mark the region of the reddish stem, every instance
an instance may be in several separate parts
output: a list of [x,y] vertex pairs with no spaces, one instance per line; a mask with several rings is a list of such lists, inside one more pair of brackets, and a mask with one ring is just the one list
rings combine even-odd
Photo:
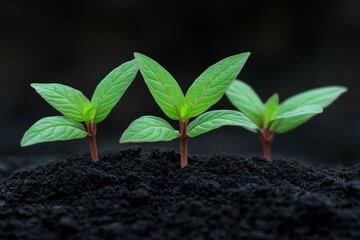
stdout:
[[188,122],[182,122],[181,120],[179,121],[180,127],[180,140],[181,158],[181,168],[185,168],[188,164],[188,159],[187,161],[188,156],[187,145],[187,126]]
[[271,142],[264,142],[263,145],[263,152],[265,159],[270,161],[271,159]]
[[96,123],[86,123],[88,134],[87,138],[88,138],[90,145],[92,161],[94,163],[98,161],[99,159],[97,150],[96,137],[97,127]]
[[263,147],[263,153],[266,160],[270,161],[271,159],[271,145],[273,141],[275,136],[275,132],[265,128],[264,130],[263,128],[261,132],[259,132],[261,143],[262,141]]

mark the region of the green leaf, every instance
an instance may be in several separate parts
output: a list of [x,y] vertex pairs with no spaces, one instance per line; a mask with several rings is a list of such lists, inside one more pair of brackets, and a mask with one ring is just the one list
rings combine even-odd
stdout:
[[79,91],[70,87],[60,84],[54,84],[56,83],[48,84],[44,84],[34,83],[30,85],[52,106],[57,110],[67,117],[76,121],[80,122],[84,121],[84,106],[89,103],[89,100]]
[[274,123],[272,125],[273,130],[274,130],[278,133],[284,133],[293,129],[301,125],[306,122],[314,116],[318,114],[323,112],[323,108],[321,106],[317,105],[305,105],[307,106],[302,106],[294,110],[283,113],[279,115],[274,119]]
[[210,131],[218,128],[222,126],[240,126],[245,128],[251,131],[256,131],[257,127],[253,122],[242,113],[238,111],[230,110],[213,110],[215,111],[210,111],[203,114],[198,117],[188,125],[188,136],[193,137],[197,136]]
[[152,95],[159,106],[165,114],[171,119],[176,120],[180,120],[180,110],[183,103],[184,97],[183,93],[180,87],[176,81],[168,71],[164,69],[161,65],[152,59],[144,55],[139,53],[135,53],[134,55],[141,73]]
[[279,101],[279,97],[278,94],[274,94],[273,96],[269,98],[267,102],[265,104],[263,112],[263,123],[265,127],[266,128],[267,128],[269,124],[276,116],[278,112]]
[[302,106],[294,110],[283,113],[275,117],[273,120],[276,120],[290,118],[299,116],[303,115],[314,114],[318,114],[323,112],[323,108],[319,105],[304,105],[306,106]]
[[97,102],[97,110],[95,118],[95,123],[99,123],[105,119],[121,98],[124,93],[130,85],[134,79],[136,75],[137,71],[137,65],[135,60],[125,62],[125,63],[116,68],[107,75],[99,84],[96,88],[91,101],[93,103]]
[[152,116],[144,116],[137,119],[133,122],[130,125],[125,131],[120,139],[120,143],[137,142],[149,142],[166,141],[170,141],[174,139],[179,138],[180,135],[178,131],[174,129],[171,125],[164,120],[160,118]]
[[182,118],[186,119],[197,116],[204,112],[213,105],[220,100],[229,86],[239,73],[247,60],[250,54],[251,53],[244,53],[232,56],[231,56],[222,60],[211,66],[202,73],[194,82],[190,87],[187,92],[184,101],[184,109],[182,113]]
[[[328,86],[314,89],[298,94],[288,99],[282,103],[279,107],[278,115],[280,116],[286,112],[290,112],[307,105],[318,105],[323,108],[327,107],[334,101],[342,94],[348,90],[344,87],[340,86]],[[279,126],[276,130],[277,133],[284,133],[289,131],[305,123],[306,122],[318,113],[309,113],[307,114],[299,115],[295,117],[292,117],[277,121],[277,122],[272,125],[275,126],[279,125]],[[280,125],[279,124],[278,121],[282,121]]]
[[52,117],[47,117],[40,120],[33,125],[30,129],[26,131],[21,141],[21,146],[23,147],[39,143],[46,142],[59,141],[75,139],[84,138],[88,135],[84,128],[82,124],[68,118],[61,116],[54,116]]
[[97,108],[98,104],[95,104],[91,102],[89,103],[88,104],[84,106],[84,121],[87,123],[95,122],[94,121],[97,111],[98,107]]
[[310,90],[304,92],[296,95],[288,99],[282,103],[279,107],[279,114],[293,110],[301,106],[308,105],[318,105],[324,108],[331,104],[334,101],[342,94],[348,90],[344,87],[340,86],[330,86],[326,87],[323,87]]
[[261,124],[261,118],[264,106],[263,102],[261,100],[254,90],[250,86],[244,82],[239,80],[234,80],[226,92],[226,94],[232,104],[238,109],[242,112],[258,126],[262,125]]

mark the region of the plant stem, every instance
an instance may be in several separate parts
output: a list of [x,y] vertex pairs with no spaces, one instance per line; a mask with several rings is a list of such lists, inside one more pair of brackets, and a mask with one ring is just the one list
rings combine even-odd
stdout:
[[271,142],[264,142],[263,145],[263,152],[265,159],[270,161],[271,159]]
[[187,157],[188,159],[187,144],[187,126],[188,122],[183,122],[180,120],[179,119],[180,129],[180,140],[181,158],[181,168],[185,168],[188,164]]
[[94,163],[98,161],[99,159],[97,150],[96,137],[97,126],[96,123],[86,123],[88,134],[87,138],[88,138],[90,145],[92,161]]
[[258,134],[260,135],[260,139],[263,145],[263,154],[266,160],[270,161],[271,159],[271,145],[273,141],[275,136],[275,132],[265,128],[266,129],[262,129],[262,131]]

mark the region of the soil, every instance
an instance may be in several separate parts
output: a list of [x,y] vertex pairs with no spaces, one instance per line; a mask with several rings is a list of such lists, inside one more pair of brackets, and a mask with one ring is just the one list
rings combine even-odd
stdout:
[[280,160],[266,162],[263,158],[257,157],[246,159],[234,154],[221,154],[208,157],[190,156],[188,168],[180,169],[180,155],[174,151],[158,150],[143,153],[139,147],[103,155],[98,163],[92,164],[89,156],[49,162],[32,169],[21,170],[0,181],[0,239],[176,239],[345,239],[360,239],[360,164],[349,168],[317,168],[295,162]]

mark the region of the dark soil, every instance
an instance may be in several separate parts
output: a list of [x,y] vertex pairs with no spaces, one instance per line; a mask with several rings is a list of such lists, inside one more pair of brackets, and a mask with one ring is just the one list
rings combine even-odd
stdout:
[[142,154],[140,148],[132,148],[120,152],[104,155],[97,164],[92,164],[89,157],[77,158],[47,163],[34,169],[19,171],[0,182],[0,239],[185,239],[355,239],[360,239],[360,164],[350,168],[315,168],[297,163],[280,160],[269,162],[257,157],[247,159],[231,154],[208,157],[190,157],[188,168],[181,170],[179,155],[173,151],[163,151],[157,150]]
[[60,158],[56,156],[33,156],[29,157],[29,156],[24,157],[18,156],[3,156],[1,157],[0,158],[0,179],[4,178],[9,176],[17,170],[22,169],[26,169],[33,168],[37,166],[46,162],[52,161]]

